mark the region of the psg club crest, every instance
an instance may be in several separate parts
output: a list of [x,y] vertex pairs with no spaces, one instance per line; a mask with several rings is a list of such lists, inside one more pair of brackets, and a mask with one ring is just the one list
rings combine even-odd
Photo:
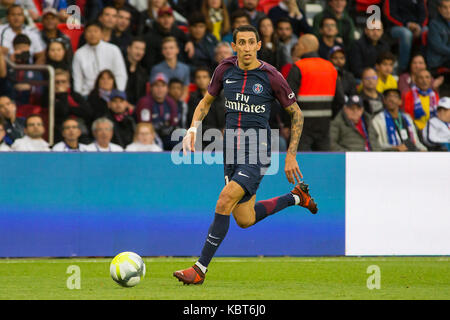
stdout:
[[263,92],[263,86],[259,83],[257,83],[253,85],[253,91],[255,94],[259,94]]

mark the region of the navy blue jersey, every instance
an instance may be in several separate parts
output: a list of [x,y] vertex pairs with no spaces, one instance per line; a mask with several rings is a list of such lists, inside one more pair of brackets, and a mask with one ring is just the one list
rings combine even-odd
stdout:
[[224,90],[226,113],[226,128],[231,129],[244,128],[242,129],[255,128],[269,128],[270,109],[274,100],[278,99],[282,107],[287,107],[296,102],[296,97],[287,82],[276,68],[267,63],[260,60],[261,64],[258,68],[250,70],[242,70],[238,65],[238,61],[236,55],[223,60],[215,70],[208,88],[209,95],[218,96],[221,90]]

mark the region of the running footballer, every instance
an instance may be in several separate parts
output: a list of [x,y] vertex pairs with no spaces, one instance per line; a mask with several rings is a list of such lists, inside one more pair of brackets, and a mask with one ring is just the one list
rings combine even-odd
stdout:
[[[198,126],[208,113],[213,100],[224,90],[226,113],[226,129],[224,135],[224,167],[225,185],[216,204],[214,219],[209,229],[199,260],[190,268],[174,272],[173,275],[185,284],[202,284],[209,264],[221,242],[226,237],[232,213],[238,225],[243,228],[250,227],[265,218],[289,206],[298,205],[306,208],[313,214],[318,212],[317,206],[309,193],[307,185],[299,179],[303,178],[296,159],[297,149],[303,126],[303,115],[296,101],[295,95],[282,75],[271,65],[257,59],[257,52],[262,45],[257,31],[254,27],[247,25],[234,30],[232,46],[237,55],[223,60],[216,69],[213,75],[206,94],[195,109],[191,125],[183,141],[183,151],[194,151],[196,132]],[[269,120],[271,104],[276,98],[284,109],[291,115],[291,136],[285,162],[285,174],[290,183],[296,184],[293,190],[284,195],[255,203],[257,188],[270,164],[254,156],[266,152],[270,157],[270,131]],[[246,139],[254,136],[256,140]]]

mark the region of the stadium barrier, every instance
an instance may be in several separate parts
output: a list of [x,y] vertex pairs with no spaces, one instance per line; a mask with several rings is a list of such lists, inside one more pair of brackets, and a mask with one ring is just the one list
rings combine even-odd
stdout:
[[[144,256],[197,256],[200,252],[214,214],[215,205],[219,194],[224,185],[223,165],[176,165],[172,163],[170,153],[149,154],[63,153],[2,153],[0,157],[0,257],[27,257],[112,256],[122,251],[134,251]],[[216,253],[220,256],[292,255],[345,255],[345,154],[305,154],[299,156],[302,171],[320,205],[321,214],[314,216],[297,207],[288,208],[282,213],[270,217],[251,228],[242,230],[233,221],[226,239]],[[289,192],[293,188],[287,181],[283,169],[285,154],[280,154],[280,173],[264,177],[257,195],[259,199],[266,199]]]
[[[147,154],[127,153],[108,154],[104,153],[2,153],[0,159],[0,257],[29,257],[112,256],[122,251],[134,251],[144,256],[198,256],[214,213],[215,202],[224,184],[222,165],[188,164],[172,164],[170,153]],[[301,208],[291,207],[243,231],[233,221],[226,239],[217,252],[217,256],[285,256],[386,255],[450,255],[450,201],[448,183],[450,179],[450,153],[307,153],[298,155],[300,167],[314,197],[319,204],[319,213],[313,216]],[[287,182],[283,169],[285,154],[279,154],[280,173],[263,178],[256,200],[266,199],[285,193],[292,188]]]

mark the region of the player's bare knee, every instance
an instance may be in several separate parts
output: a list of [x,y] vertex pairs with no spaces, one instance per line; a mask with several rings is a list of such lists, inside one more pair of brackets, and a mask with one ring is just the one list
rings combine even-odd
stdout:
[[228,214],[230,213],[234,203],[233,201],[234,201],[233,197],[227,192],[226,191],[222,191],[216,204],[216,212],[219,213]]

